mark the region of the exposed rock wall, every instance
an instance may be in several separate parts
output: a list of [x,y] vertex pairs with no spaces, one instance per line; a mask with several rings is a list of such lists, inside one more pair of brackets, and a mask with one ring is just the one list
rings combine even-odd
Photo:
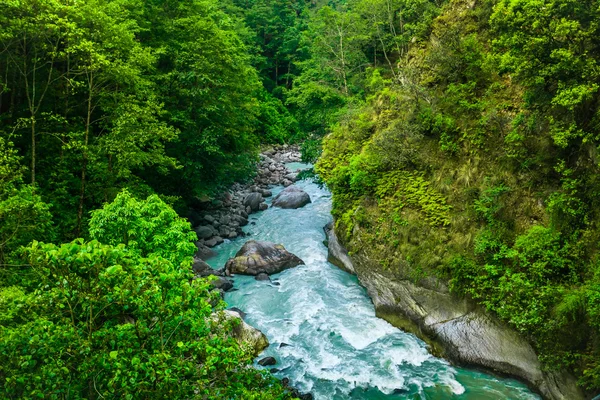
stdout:
[[556,400],[576,400],[585,398],[582,392],[576,385],[575,379],[567,373],[544,372],[535,351],[525,338],[517,332],[465,299],[460,298],[450,293],[445,283],[435,279],[430,279],[424,284],[418,285],[411,281],[387,276],[381,267],[372,261],[368,254],[361,252],[350,256],[330,225],[325,228],[328,238],[329,256],[330,262],[358,276],[360,282],[367,290],[375,306],[377,315],[393,324],[422,338],[431,346],[433,352],[460,364],[483,367],[500,374],[512,376],[525,382],[547,399]]

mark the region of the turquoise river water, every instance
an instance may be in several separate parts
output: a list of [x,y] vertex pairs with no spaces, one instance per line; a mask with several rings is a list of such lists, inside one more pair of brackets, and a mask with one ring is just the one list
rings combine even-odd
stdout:
[[[207,262],[214,268],[219,268],[238,251],[247,239],[264,240],[282,244],[290,251],[304,260],[306,264],[272,276],[272,282],[256,281],[253,277],[235,276],[235,290],[226,294],[225,299],[228,304],[239,308],[247,313],[246,321],[266,334],[271,344],[259,358],[270,356],[277,358],[278,378],[288,377],[293,385],[303,392],[311,392],[316,400],[345,399],[448,399],[464,400],[541,399],[524,385],[514,380],[500,378],[475,370],[452,366],[446,361],[431,355],[423,341],[394,327],[385,321],[376,317],[374,307],[365,290],[359,284],[357,278],[328,263],[323,228],[331,219],[331,193],[310,181],[306,180],[296,183],[311,195],[312,203],[298,210],[287,210],[272,208],[250,216],[251,225],[244,227],[249,236],[228,241],[216,248],[218,255]],[[276,187],[272,190],[276,195],[283,187]],[[303,166],[295,163],[291,169]]]

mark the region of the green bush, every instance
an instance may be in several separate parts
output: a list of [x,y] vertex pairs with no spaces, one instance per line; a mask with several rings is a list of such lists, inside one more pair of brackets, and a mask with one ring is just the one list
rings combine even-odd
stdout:
[[247,367],[253,357],[230,338],[231,323],[213,317],[214,312],[223,308],[219,296],[204,279],[193,280],[189,265],[178,266],[154,253],[146,258],[122,245],[112,246],[93,241],[77,240],[60,246],[35,242],[27,249],[27,258],[38,279],[26,296],[14,288],[11,300],[0,303],[2,309],[19,310],[4,316],[0,332],[0,397],[20,399],[49,398],[95,399],[100,398],[241,398],[257,394],[256,390],[265,390],[265,398],[283,397],[283,390],[256,371]]

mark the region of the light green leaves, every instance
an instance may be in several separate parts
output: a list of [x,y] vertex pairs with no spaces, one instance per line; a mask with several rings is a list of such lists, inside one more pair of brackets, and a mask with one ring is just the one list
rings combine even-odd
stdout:
[[160,255],[178,265],[193,255],[196,250],[194,243],[197,239],[196,235],[191,229],[189,222],[179,217],[176,212],[156,195],[149,196],[146,200],[138,200],[127,191],[122,191],[112,203],[106,205],[101,209],[92,212],[89,229],[91,237],[107,244],[116,245],[122,243],[146,256],[155,253]]
[[123,271],[123,267],[120,265],[113,265],[115,266],[108,267],[106,270],[107,274],[110,275],[114,275]]

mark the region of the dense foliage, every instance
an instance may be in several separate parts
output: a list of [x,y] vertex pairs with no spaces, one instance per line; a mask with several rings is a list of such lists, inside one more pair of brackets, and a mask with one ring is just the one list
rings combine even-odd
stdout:
[[170,207],[154,195],[141,202],[124,191],[110,204],[95,212],[90,222],[91,236],[99,240],[85,241],[81,238],[64,245],[45,244],[35,241],[23,250],[25,264],[4,269],[12,274],[3,280],[5,284],[0,290],[0,379],[3,383],[0,393],[3,398],[25,399],[40,398],[185,398],[284,398],[289,397],[279,383],[249,367],[254,351],[241,346],[230,334],[235,321],[220,318],[218,312],[224,308],[219,292],[205,279],[192,279],[191,266],[195,237],[188,222],[178,217]]
[[[397,278],[418,280],[434,277],[447,281],[455,294],[469,297],[530,338],[546,367],[574,371],[581,386],[594,392],[600,389],[600,284],[598,211],[600,190],[598,156],[600,83],[598,74],[600,10],[598,2],[508,0],[473,2],[455,0],[442,4],[435,2],[356,0],[340,11],[339,24],[370,21],[362,30],[357,23],[347,31],[348,52],[360,52],[330,65],[332,71],[343,71],[342,64],[349,68],[328,86],[351,94],[345,103],[359,105],[346,110],[330,129],[317,170],[334,192],[334,215],[351,251],[364,253],[379,263],[383,272]],[[370,66],[363,70],[349,66],[362,57]]]
[[457,295],[469,297],[529,337],[547,367],[574,371],[584,389],[600,390],[600,309],[598,137],[600,126],[600,6],[598,1],[546,0],[337,0],[149,0],[0,0],[0,369],[2,398],[66,397],[281,398],[287,396],[279,384],[247,367],[250,355],[230,338],[231,325],[211,317],[223,307],[205,280],[193,280],[189,271],[196,237],[182,216],[234,181],[250,177],[261,144],[302,141],[306,160],[320,160],[316,170],[334,192],[334,215],[350,251],[368,253],[390,276],[416,280],[434,277],[445,280]]
[[[234,181],[247,179],[253,172],[259,146],[266,143],[284,143],[303,137],[295,117],[285,105],[282,90],[290,89],[295,67],[294,60],[306,3],[275,7],[271,4],[208,0],[163,1],[115,0],[68,1],[58,0],[0,0],[0,315],[0,398],[288,398],[280,383],[249,367],[253,354],[231,338],[232,323],[216,318],[224,305],[208,281],[191,277],[191,262],[198,238],[181,216]],[[283,40],[262,28],[275,29],[292,26]]]

